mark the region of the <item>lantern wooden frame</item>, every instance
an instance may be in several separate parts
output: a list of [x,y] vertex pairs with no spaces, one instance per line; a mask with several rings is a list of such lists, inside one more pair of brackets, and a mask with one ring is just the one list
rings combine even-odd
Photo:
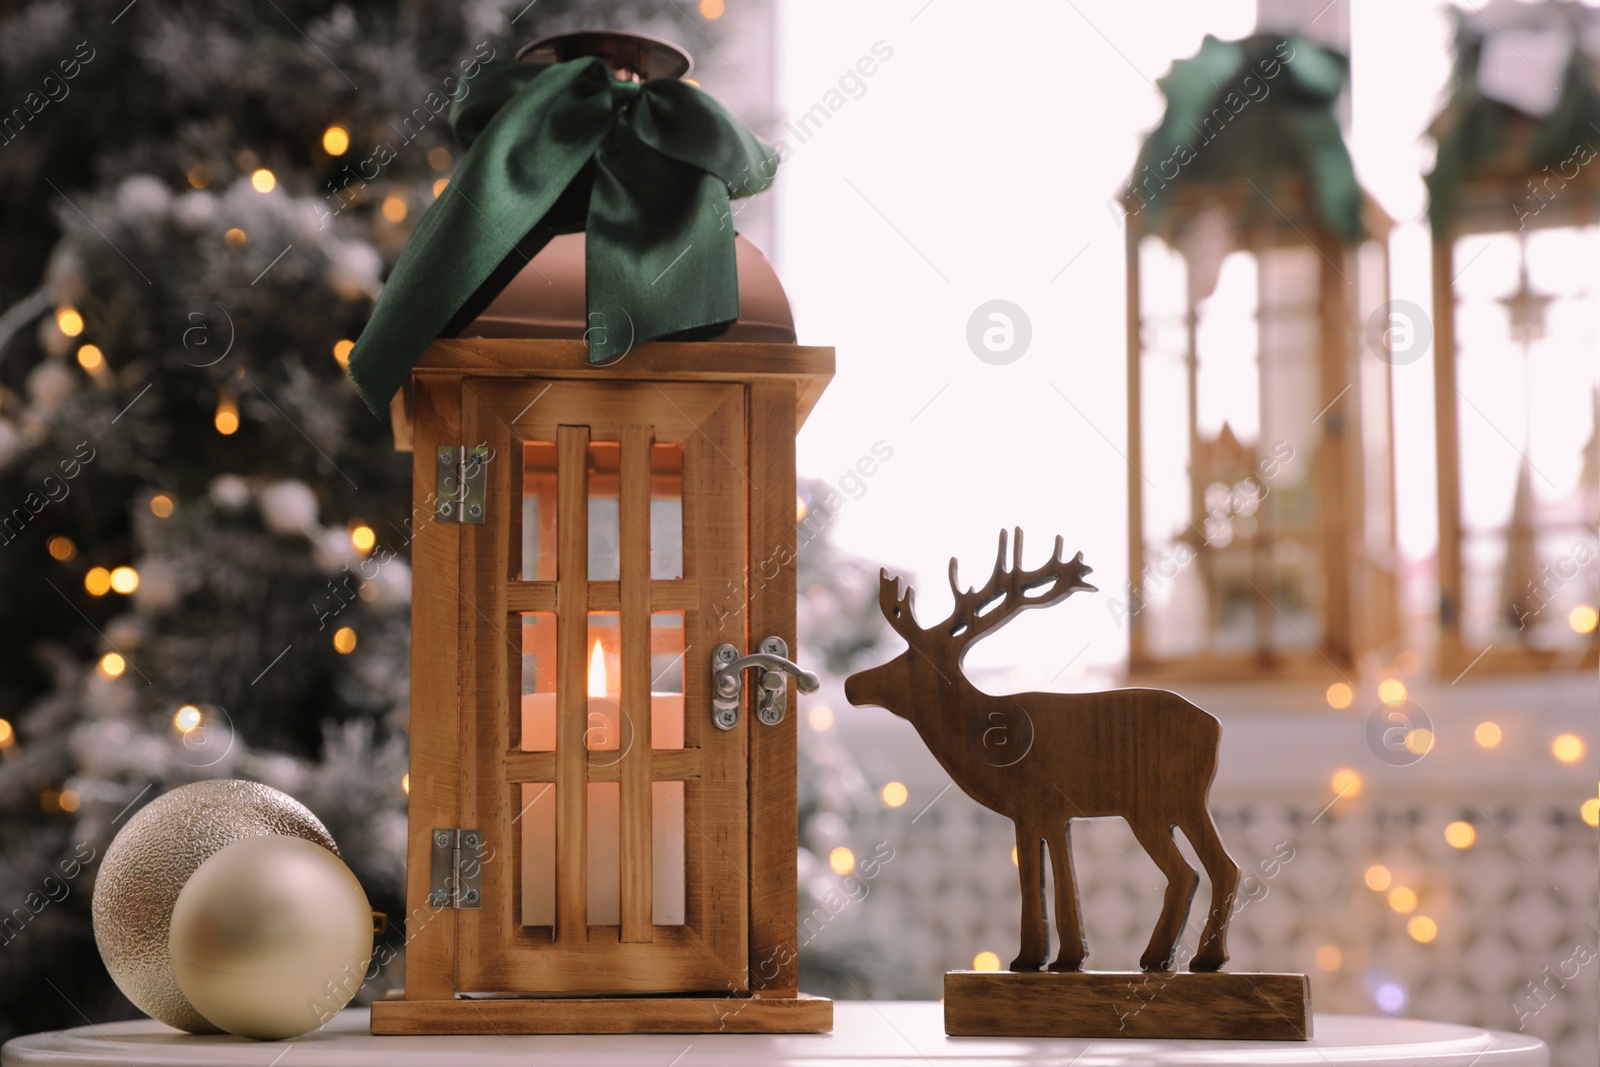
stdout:
[[[489,898],[515,881],[504,875],[486,876],[479,910],[456,910],[432,905],[436,829],[482,825],[484,856],[521,838],[503,831],[508,781],[545,781],[558,764],[581,777],[647,784],[664,776],[686,778],[715,758],[694,750],[694,729],[710,730],[709,647],[688,649],[684,664],[684,716],[703,725],[690,730],[682,751],[633,746],[604,769],[584,752],[583,722],[558,721],[557,752],[520,752],[505,718],[496,718],[519,683],[507,668],[508,655],[491,635],[494,619],[509,624],[525,611],[556,613],[563,678],[581,668],[584,646],[560,620],[597,610],[622,612],[623,657],[640,612],[670,605],[690,613],[718,605],[717,638],[752,652],[754,643],[772,634],[793,646],[795,622],[794,436],[833,374],[833,350],[791,344],[652,343],[605,367],[590,366],[581,340],[461,339],[434,342],[393,405],[398,447],[414,449],[413,633],[407,949],[404,992],[373,1005],[374,1034],[499,1033],[810,1032],[832,1029],[832,1002],[798,993],[796,714],[769,726],[746,708],[732,731],[704,734],[738,756],[717,792],[701,781],[709,824],[686,832],[703,834],[730,870],[687,868],[685,879],[716,878],[716,895],[687,905],[709,929],[740,909],[736,966],[729,972],[690,965],[680,950],[695,931],[651,939],[647,884],[641,889],[626,823],[620,848],[624,856],[621,927],[588,927],[582,911],[583,872],[558,864],[556,922],[546,942],[567,964],[518,968],[541,950],[506,900]],[[548,583],[521,581],[514,545],[519,509],[507,500],[510,474],[489,477],[481,527],[435,520],[436,451],[440,445],[486,443],[503,451],[502,471],[521,472],[515,429],[541,420],[555,430],[565,470],[582,470],[576,449],[591,423],[613,429],[624,451],[637,459],[657,420],[678,426],[685,448],[685,575],[669,592],[651,578],[638,538],[649,538],[636,487],[622,489],[622,567],[620,582],[588,581],[585,506],[558,513],[559,550],[570,567]],[[736,547],[718,557],[716,573],[690,573],[691,537]],[[691,454],[735,453],[721,457],[735,469],[694,484],[688,473]],[[778,562],[776,577],[745,582],[746,559]],[[556,798],[558,842],[583,808]],[[717,505],[694,509],[691,493],[719,494]],[[623,670],[623,699],[642,683]],[[731,530],[705,526],[720,514],[736,524]],[[581,485],[563,491],[580,503]]]
[[[1566,668],[1593,670],[1600,662],[1600,628],[1590,632],[1587,640],[1565,649],[1466,640],[1462,625],[1465,579],[1463,544],[1466,536],[1462,508],[1461,418],[1457,329],[1458,297],[1454,282],[1469,265],[1456,262],[1455,248],[1458,238],[1474,234],[1519,232],[1523,229],[1600,224],[1600,176],[1591,164],[1563,181],[1558,192],[1547,205],[1533,183],[1543,180],[1547,192],[1550,167],[1535,172],[1520,164],[1532,135],[1529,120],[1510,115],[1506,149],[1498,160],[1457,187],[1451,217],[1432,231],[1432,312],[1437,470],[1439,619],[1437,669],[1442,677],[1457,678],[1469,669],[1476,673],[1508,673]],[[1514,208],[1535,198],[1541,207],[1519,219]]]
[[[1129,553],[1129,674],[1143,680],[1233,680],[1241,677],[1334,678],[1358,669],[1357,662],[1393,642],[1399,634],[1398,561],[1394,548],[1393,401],[1387,366],[1381,378],[1382,447],[1370,456],[1362,438],[1361,360],[1378,358],[1363,345],[1360,300],[1351,283],[1359,251],[1316,219],[1305,179],[1280,176],[1271,183],[1272,199],[1246,179],[1176,185],[1160,191],[1166,202],[1158,224],[1146,224],[1143,202],[1131,194],[1125,199]],[[1305,245],[1319,255],[1316,361],[1320,443],[1311,477],[1318,491],[1323,577],[1322,640],[1306,647],[1281,651],[1259,647],[1254,652],[1161,655],[1151,649],[1145,624],[1146,568],[1150,562],[1144,527],[1143,431],[1144,311],[1142,307],[1140,245],[1145,237],[1158,237],[1174,248],[1174,236],[1206,211],[1219,211],[1233,229],[1233,249],[1258,253],[1266,249]],[[1191,467],[1200,445],[1196,427],[1197,301],[1186,300],[1185,366]],[[1371,200],[1363,197],[1363,223],[1383,253],[1381,289],[1388,292],[1388,257],[1383,240],[1392,223]],[[1377,494],[1388,548],[1378,549],[1367,527],[1368,494]],[[1191,523],[1200,523],[1203,512],[1191,469]],[[1270,617],[1276,606],[1263,594],[1257,614]]]

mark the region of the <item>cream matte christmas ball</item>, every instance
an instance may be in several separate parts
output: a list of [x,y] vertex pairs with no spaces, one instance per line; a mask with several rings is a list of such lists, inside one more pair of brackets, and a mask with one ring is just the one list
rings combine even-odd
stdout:
[[200,865],[180,892],[172,914],[169,943],[173,971],[184,994],[205,1018],[237,1036],[268,1040],[290,1038],[317,1028],[347,1005],[361,985],[373,951],[372,911],[362,888],[344,863],[326,849],[298,838],[268,835],[245,839],[225,847]]
[[235,841],[267,834],[281,834],[309,840],[336,852],[336,846],[324,826],[307,808],[286,794],[263,785],[239,780],[219,779],[189,784],[156,798],[131,818],[107,850],[97,876],[92,903],[93,930],[103,961],[117,985],[136,1007],[169,1026],[196,1033],[219,1032],[185,997],[170,966],[168,940],[172,909],[187,880],[206,859]]

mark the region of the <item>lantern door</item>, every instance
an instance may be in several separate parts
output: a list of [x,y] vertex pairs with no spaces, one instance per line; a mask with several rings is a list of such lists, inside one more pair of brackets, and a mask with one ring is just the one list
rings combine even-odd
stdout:
[[481,902],[456,912],[458,994],[597,995],[747,991],[748,858],[746,749],[750,718],[725,731],[712,723],[711,651],[722,642],[743,643],[747,469],[744,389],[732,384],[467,380],[462,391],[463,440],[486,446],[483,522],[461,527],[461,825],[481,831]]

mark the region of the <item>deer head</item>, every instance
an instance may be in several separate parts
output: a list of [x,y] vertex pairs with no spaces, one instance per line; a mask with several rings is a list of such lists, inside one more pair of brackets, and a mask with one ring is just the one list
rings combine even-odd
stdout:
[[905,718],[912,718],[917,707],[894,706],[907,693],[928,692],[963,681],[959,667],[969,647],[983,636],[1001,627],[1023,609],[1052,605],[1079,591],[1098,591],[1083,580],[1093,569],[1083,563],[1081,551],[1070,560],[1063,559],[1063,539],[1057,535],[1051,559],[1033,571],[1021,569],[1022,530],[1015,528],[1009,570],[1005,530],[1000,532],[994,570],[983,588],[962,590],[957,577],[957,559],[950,559],[949,578],[955,601],[950,617],[926,629],[916,623],[913,610],[913,589],[880,570],[879,607],[892,629],[906,641],[908,648],[888,663],[850,676],[845,685],[846,698],[855,706],[881,706]]

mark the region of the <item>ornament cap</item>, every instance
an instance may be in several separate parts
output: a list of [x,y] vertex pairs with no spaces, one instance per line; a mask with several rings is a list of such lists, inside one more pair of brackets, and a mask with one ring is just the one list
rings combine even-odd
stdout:
[[640,82],[656,78],[682,79],[693,70],[693,59],[687,51],[672,42],[646,35],[622,31],[596,30],[581,30],[543,37],[523,46],[515,55],[519,61],[557,63],[588,56],[602,58],[618,80]]

